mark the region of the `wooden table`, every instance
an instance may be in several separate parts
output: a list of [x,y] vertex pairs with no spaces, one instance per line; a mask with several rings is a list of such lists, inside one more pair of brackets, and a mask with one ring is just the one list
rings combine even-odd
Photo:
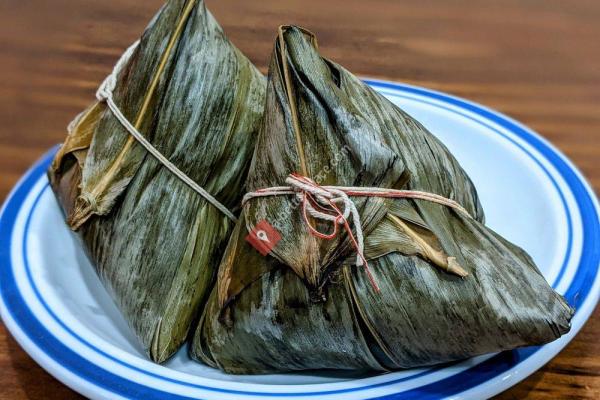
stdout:
[[[234,43],[262,70],[266,68],[277,26],[283,23],[302,24],[318,34],[321,52],[357,74],[421,85],[465,97],[499,110],[535,129],[561,149],[584,173],[598,192],[600,184],[600,1],[527,1],[515,0],[499,2],[443,1],[342,1],[299,1],[263,0],[259,2],[210,0],[208,5]],[[0,4],[0,100],[0,198],[4,198],[21,174],[49,147],[64,140],[66,123],[91,101],[98,84],[109,71],[123,49],[137,37],[163,0],[133,1],[4,0]],[[573,342],[549,364],[520,384],[499,396],[504,399],[600,398],[600,313],[599,309]],[[1,325],[0,330],[0,398],[20,399],[79,398],[33,362]]]

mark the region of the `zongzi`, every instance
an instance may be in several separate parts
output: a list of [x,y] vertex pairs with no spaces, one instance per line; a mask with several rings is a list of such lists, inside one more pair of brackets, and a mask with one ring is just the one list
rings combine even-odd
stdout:
[[[248,194],[220,265],[217,282],[195,330],[191,356],[230,373],[260,373],[312,369],[355,369],[388,370],[430,365],[554,340],[569,330],[573,310],[547,283],[527,253],[484,226],[484,215],[474,185],[448,149],[415,120],[339,65],[320,56],[314,35],[297,27],[280,27],[269,69],[264,116],[247,182]],[[268,243],[270,230],[277,233],[277,241],[268,245],[269,255],[263,256],[252,245],[255,236]]]
[[[201,0],[170,0],[162,8],[145,31],[138,44],[131,47],[118,65],[109,94],[104,84],[99,93],[101,98],[72,122],[70,133],[49,170],[50,181],[67,217],[68,224],[79,233],[100,278],[114,299],[152,360],[162,362],[174,353],[186,339],[191,324],[209,293],[223,249],[233,224],[231,216],[219,209],[165,166],[169,163],[216,199],[214,203],[234,212],[238,208],[264,104],[266,80],[259,72],[229,41]],[[137,132],[166,159],[162,161],[150,154],[131,133]]]

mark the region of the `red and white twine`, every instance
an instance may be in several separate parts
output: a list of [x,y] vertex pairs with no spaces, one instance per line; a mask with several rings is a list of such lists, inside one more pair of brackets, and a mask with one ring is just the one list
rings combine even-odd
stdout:
[[[364,253],[364,239],[362,227],[358,210],[351,196],[364,197],[405,198],[424,200],[450,207],[465,215],[470,217],[469,213],[459,204],[452,200],[436,194],[412,190],[400,190],[370,187],[321,186],[309,178],[296,174],[292,174],[287,177],[286,182],[289,186],[270,187],[247,193],[242,200],[242,205],[246,205],[252,199],[272,196],[293,195],[299,200],[301,206],[303,218],[311,234],[317,237],[325,239],[334,239],[338,234],[338,225],[343,225],[357,253],[356,266],[363,266],[375,290],[379,292],[379,288],[370,271]],[[326,221],[333,223],[333,230],[329,233],[324,233],[317,230],[308,217],[309,215],[317,220]],[[353,232],[349,223],[350,215],[352,218]]]

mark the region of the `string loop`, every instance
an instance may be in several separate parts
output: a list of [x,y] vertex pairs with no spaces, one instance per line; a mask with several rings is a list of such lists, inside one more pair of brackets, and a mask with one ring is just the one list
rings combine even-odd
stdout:
[[[96,98],[101,102],[105,102],[116,118],[127,131],[132,136],[160,163],[187,185],[224,214],[233,222],[237,222],[237,217],[224,205],[200,186],[186,174],[178,168],[171,162],[150,143],[123,114],[115,102],[113,97],[113,93],[116,87],[118,74],[122,71],[139,44],[139,40],[131,45],[123,54],[114,67],[112,72],[108,75],[99,87],[96,93]],[[79,119],[78,115],[69,125],[68,129],[70,133]]]

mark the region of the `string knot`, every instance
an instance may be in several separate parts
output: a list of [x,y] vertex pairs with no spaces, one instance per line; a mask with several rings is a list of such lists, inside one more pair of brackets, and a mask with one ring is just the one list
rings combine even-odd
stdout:
[[116,76],[113,74],[109,74],[99,87],[96,92],[96,97],[98,101],[102,102],[112,98],[113,91],[116,86]]
[[99,87],[96,93],[96,98],[101,102],[112,99],[112,95],[117,83],[117,78],[118,74],[122,71],[125,66],[140,43],[139,39],[130,46],[126,50],[115,65],[112,71],[105,79]]
[[[310,178],[296,174],[292,174],[285,180],[302,206],[302,215],[311,234],[324,239],[334,239],[338,233],[338,225],[343,225],[356,251],[356,266],[364,266],[375,289],[379,290],[369,270],[364,254],[364,238],[359,213],[355,203],[344,190],[329,186],[320,186]],[[310,222],[309,215],[315,219],[332,223],[334,229],[329,233],[321,232]],[[349,225],[350,217],[354,229],[354,233]]]

